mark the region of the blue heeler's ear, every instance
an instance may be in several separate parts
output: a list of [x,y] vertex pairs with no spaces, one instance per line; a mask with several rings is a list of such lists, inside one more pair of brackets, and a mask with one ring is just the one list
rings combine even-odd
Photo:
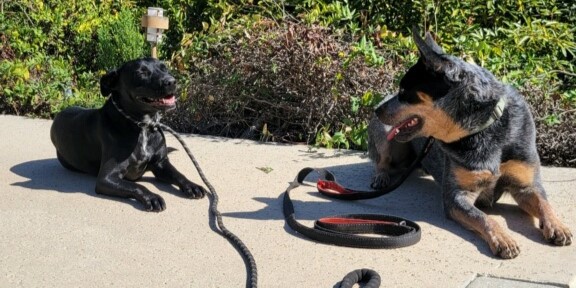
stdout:
[[442,71],[449,62],[441,48],[437,45],[430,34],[426,32],[425,41],[420,35],[420,30],[415,25],[412,30],[413,36],[414,41],[420,53],[420,57],[423,61],[426,66],[433,71],[438,72]]
[[433,51],[439,54],[445,54],[445,53],[442,49],[436,42],[434,39],[435,38],[432,34],[431,32],[426,32],[424,41]]
[[116,88],[119,76],[117,70],[113,70],[101,77],[100,82],[100,88],[101,94],[105,97],[109,96]]

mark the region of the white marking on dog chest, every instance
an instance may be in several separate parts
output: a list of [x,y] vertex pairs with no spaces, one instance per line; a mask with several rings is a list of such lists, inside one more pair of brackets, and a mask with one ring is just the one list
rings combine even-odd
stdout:
[[148,148],[148,131],[147,127],[142,127],[142,138],[141,145],[142,157],[137,161],[139,165],[140,164],[147,162],[150,157],[152,154],[148,151],[147,146]]

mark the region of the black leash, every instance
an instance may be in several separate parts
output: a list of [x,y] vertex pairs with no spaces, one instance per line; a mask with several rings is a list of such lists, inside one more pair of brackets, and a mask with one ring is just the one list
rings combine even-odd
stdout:
[[[297,222],[292,202],[289,195],[290,190],[301,185],[308,174],[313,171],[319,172],[326,180],[319,180],[317,186],[320,193],[335,198],[347,200],[354,200],[375,198],[389,193],[398,187],[420,163],[431,147],[434,139],[430,137],[427,141],[422,152],[406,172],[393,184],[378,191],[362,191],[345,188],[336,181],[335,177],[330,171],[323,169],[306,168],[299,172],[296,178],[285,191],[284,204],[284,215],[289,226],[296,231],[312,239],[322,242],[343,246],[369,248],[397,248],[412,245],[418,242],[421,236],[420,227],[414,222],[394,216],[369,214],[355,214],[327,217],[316,221],[314,230]],[[211,201],[210,210],[216,220],[216,225],[219,233],[229,240],[244,258],[248,270],[247,287],[257,288],[257,266],[253,256],[245,244],[234,234],[224,226],[221,214],[217,208],[219,198],[215,189],[208,180],[188,147],[178,133],[168,126],[159,122],[161,116],[157,113],[153,119],[148,118],[143,121],[138,121],[129,116],[115,103],[114,99],[110,97],[111,101],[117,110],[126,118],[142,128],[151,127],[155,130],[160,128],[172,134],[180,143],[193,163],[199,175],[209,190]],[[340,288],[352,288],[354,284],[364,282],[364,288],[380,288],[381,279],[378,273],[369,269],[358,269],[347,274],[340,283]],[[365,237],[358,235],[365,233],[379,234],[387,237]]]
[[[351,214],[326,217],[315,221],[313,228],[301,224],[296,220],[294,208],[290,195],[290,190],[296,186],[291,185],[285,192],[283,204],[285,220],[288,225],[294,230],[303,235],[319,242],[341,246],[364,248],[398,248],[412,245],[418,242],[421,235],[420,228],[415,222],[398,217],[386,215],[370,214]],[[368,233],[382,235],[382,237],[366,236],[358,235]],[[302,183],[296,179],[297,183]]]
[[217,226],[220,230],[219,232],[233,244],[243,257],[247,266],[248,272],[247,287],[257,288],[257,268],[255,260],[248,248],[243,242],[243,241],[225,227],[223,223],[221,212],[218,211],[217,207],[219,198],[214,187],[210,183],[203,172],[198,163],[186,144],[178,134],[178,133],[168,126],[162,123],[158,123],[161,128],[171,133],[180,143],[193,163],[199,175],[205,184],[209,189],[212,201],[210,208],[211,213],[213,214],[216,220]]
[[346,188],[337,182],[334,174],[326,169],[305,168],[300,171],[296,179],[300,184],[310,172],[317,171],[322,179],[318,180],[317,185],[318,190],[320,193],[329,197],[344,200],[357,200],[377,198],[393,191],[401,185],[419,165],[422,160],[428,153],[434,142],[434,138],[428,138],[419,155],[402,175],[393,183],[379,190],[363,191]]
[[376,288],[380,287],[381,279],[379,274],[373,270],[369,269],[359,269],[351,272],[346,275],[341,282],[339,288],[351,288],[357,283],[366,283],[361,287],[366,288]]
[[216,225],[218,232],[226,238],[241,254],[246,264],[248,272],[246,287],[257,288],[257,268],[255,260],[248,248],[239,237],[238,237],[225,227],[222,218],[222,216],[217,207],[219,200],[218,194],[215,189],[208,180],[197,161],[186,144],[177,132],[168,126],[159,122],[160,120],[160,115],[158,112],[154,117],[154,119],[148,118],[144,119],[144,121],[138,121],[128,115],[119,107],[111,96],[111,101],[117,110],[126,118],[141,128],[152,127],[155,131],[159,128],[172,134],[179,142],[185,150],[188,156],[192,162],[202,180],[208,188],[210,193],[208,193],[211,199],[210,210],[216,220]]
[[[317,181],[317,189],[322,194],[334,198],[345,200],[355,200],[375,198],[389,193],[399,187],[410,174],[420,163],[432,146],[434,139],[429,137],[422,151],[404,174],[391,185],[377,191],[364,191],[348,189],[339,184],[333,174],[325,169],[304,168],[300,171],[295,179],[286,190],[284,194],[283,209],[286,223],[295,231],[309,238],[319,242],[341,246],[364,248],[397,248],[409,246],[418,242],[421,237],[421,231],[419,225],[412,221],[395,216],[374,214],[354,214],[325,217],[314,222],[314,229],[301,224],[296,220],[294,208],[290,195],[291,190],[301,185],[309,173],[316,171],[322,179]],[[374,271],[366,269],[351,271],[341,282],[341,288],[350,287],[355,283],[362,281],[368,281],[365,287],[378,288],[380,284],[380,276]],[[366,236],[358,235],[367,233],[380,235],[383,237]]]
[[[332,216],[319,219],[314,223],[314,229],[301,224],[296,220],[294,208],[290,195],[291,190],[301,185],[308,174],[314,171],[318,172],[323,179],[318,180],[317,185],[318,190],[321,194],[338,199],[349,200],[369,199],[381,196],[389,193],[396,189],[410,174],[419,164],[428,152],[433,143],[433,138],[429,138],[420,154],[405,173],[392,184],[378,191],[362,191],[345,188],[337,182],[334,174],[325,169],[304,168],[300,171],[295,179],[285,191],[283,206],[284,214],[287,224],[296,231],[312,239],[320,242],[342,246],[369,248],[398,248],[412,245],[420,241],[420,227],[415,223],[409,220],[394,216],[374,214],[356,214]],[[382,235],[384,237],[379,237],[356,235],[367,233]]]

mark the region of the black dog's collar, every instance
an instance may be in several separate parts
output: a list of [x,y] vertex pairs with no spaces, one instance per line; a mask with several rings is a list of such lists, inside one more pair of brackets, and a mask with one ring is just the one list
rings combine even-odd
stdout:
[[487,128],[491,125],[502,116],[503,113],[506,105],[506,99],[505,97],[501,97],[497,104],[492,112],[492,114],[488,120],[482,125],[471,131],[470,134],[471,135],[475,134],[482,131]]
[[136,125],[141,128],[151,127],[154,131],[158,130],[158,128],[160,125],[160,117],[161,119],[160,113],[156,113],[153,118],[149,118],[147,114],[144,119],[141,121],[139,121],[130,116],[124,112],[124,110],[119,107],[112,96],[110,96],[110,99],[113,105],[117,110],[122,115],[127,119],[132,122]]

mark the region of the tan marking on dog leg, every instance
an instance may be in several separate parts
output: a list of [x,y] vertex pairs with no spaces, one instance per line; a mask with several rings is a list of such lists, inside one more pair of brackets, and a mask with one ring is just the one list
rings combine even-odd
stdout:
[[572,234],[569,228],[562,223],[556,215],[548,201],[539,193],[534,189],[538,189],[536,187],[532,187],[526,190],[520,189],[511,193],[513,197],[521,208],[529,214],[539,219],[544,237],[547,241],[558,246],[563,246],[570,245],[572,241]]
[[471,191],[476,191],[481,190],[488,185],[492,184],[495,180],[494,174],[487,170],[470,170],[460,167],[455,167],[452,171],[455,179],[458,186],[464,190]]
[[492,219],[478,209],[477,213],[481,213],[482,217],[474,217],[458,209],[452,209],[450,212],[451,217],[460,224],[480,234],[480,235],[488,244],[493,254],[499,257],[506,259],[515,258],[520,252],[519,246],[518,246],[513,238],[509,236],[507,232],[493,219]]
[[534,178],[536,167],[529,163],[523,161],[515,160],[510,160],[505,162],[500,165],[500,171],[503,177],[509,177],[515,184],[521,187],[527,187],[532,186],[534,182]]

